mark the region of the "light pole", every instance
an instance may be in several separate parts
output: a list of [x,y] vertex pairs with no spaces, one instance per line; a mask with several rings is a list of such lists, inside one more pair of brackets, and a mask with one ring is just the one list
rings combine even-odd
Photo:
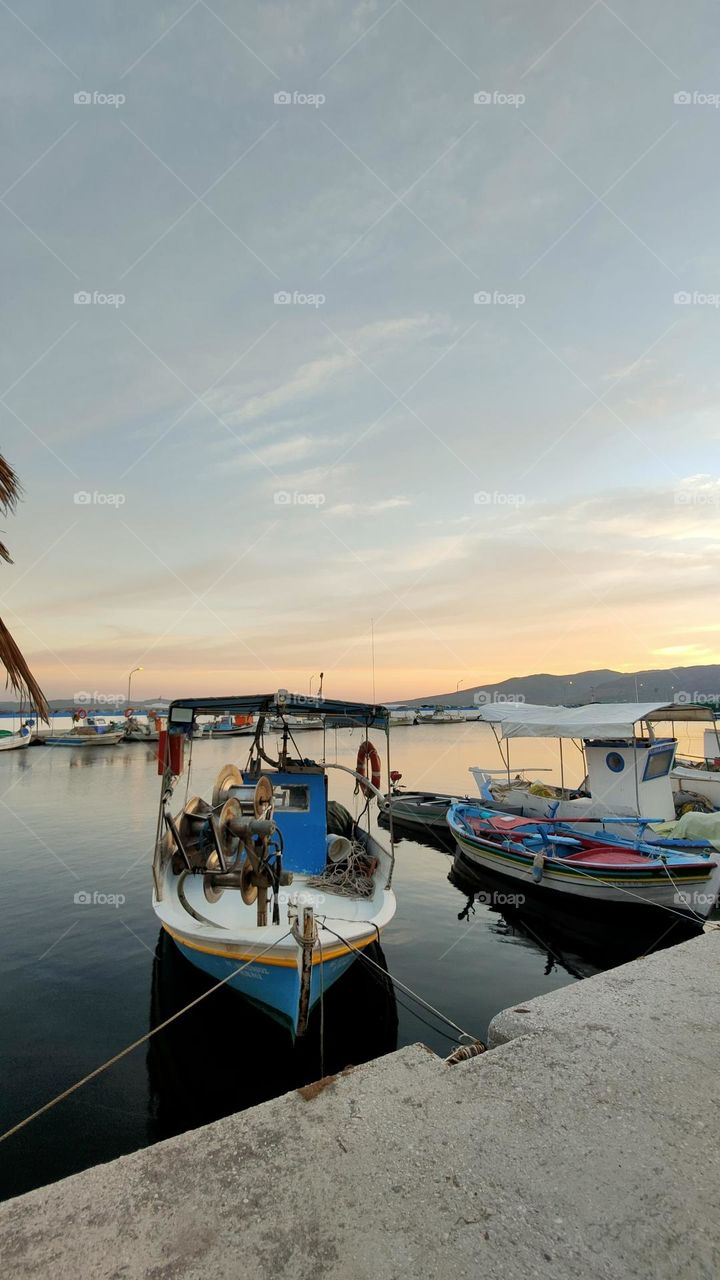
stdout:
[[142,666],[137,666],[130,671],[128,677],[128,687],[127,700],[128,708],[130,705],[131,689],[131,685],[132,675],[139,671],[145,670]]
[[313,680],[316,676],[314,674],[310,676],[309,681],[309,695],[313,694],[312,693],[312,684]]
[[459,690],[459,688],[463,678],[462,677],[457,681],[456,686],[456,694]]

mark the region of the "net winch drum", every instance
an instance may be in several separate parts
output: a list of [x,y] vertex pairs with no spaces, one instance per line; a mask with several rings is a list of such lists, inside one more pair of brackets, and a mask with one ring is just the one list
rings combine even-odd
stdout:
[[266,816],[268,810],[272,808],[273,797],[272,784],[267,777],[261,776],[256,783],[246,784],[238,768],[233,764],[226,764],[217,775],[213,791],[212,804],[213,809],[221,808],[229,798],[237,799],[241,815],[259,818]]

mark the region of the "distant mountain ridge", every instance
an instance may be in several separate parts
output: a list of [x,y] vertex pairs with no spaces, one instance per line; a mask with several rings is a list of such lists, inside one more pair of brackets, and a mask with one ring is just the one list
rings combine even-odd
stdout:
[[[656,701],[660,702],[720,700],[720,663],[694,666],[643,670],[625,673],[610,669],[599,669],[559,675],[540,673],[510,678],[496,683],[490,682],[472,687],[398,701],[388,700],[394,705],[417,706],[427,704],[463,707],[478,702],[515,698],[546,705],[580,705],[591,702]],[[92,709],[109,715],[122,713],[126,704],[124,698],[118,701],[102,700],[97,700]],[[167,699],[159,698],[133,699],[132,705],[140,710],[167,705]],[[67,710],[73,706],[73,697],[50,699],[50,709],[57,711]],[[0,701],[0,711],[19,711],[20,704],[16,701]],[[89,701],[74,705],[90,707]]]
[[479,702],[516,698],[527,702],[548,705],[581,705],[592,702],[657,701],[661,703],[703,701],[720,698],[720,663],[697,666],[644,670],[628,673],[605,669],[577,672],[566,675],[536,674],[511,678],[497,683],[490,682],[468,688],[406,700],[405,705],[439,704],[460,707]]

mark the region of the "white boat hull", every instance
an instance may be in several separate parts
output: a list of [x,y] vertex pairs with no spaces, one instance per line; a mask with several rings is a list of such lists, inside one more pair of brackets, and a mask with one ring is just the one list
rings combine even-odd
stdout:
[[29,731],[24,734],[20,733],[6,737],[0,738],[0,751],[8,751],[29,748],[32,738],[32,736]]
[[310,1007],[349,966],[363,949],[374,941],[396,913],[395,893],[385,885],[390,863],[385,849],[368,836],[368,852],[379,859],[372,898],[352,898],[307,885],[308,876],[296,874],[291,885],[280,891],[280,924],[258,927],[256,903],[246,904],[238,890],[225,889],[217,902],[206,899],[203,876],[183,872],[174,874],[169,858],[159,870],[159,893],[153,894],[153,907],[162,925],[190,961],[210,975],[221,979],[236,971],[229,984],[261,1006],[295,1033],[297,1027],[303,948],[290,931],[289,910],[295,903],[302,923],[303,907],[312,907],[317,925],[317,938],[312,955]]
[[678,764],[672,770],[671,777],[675,794],[682,796],[682,792],[695,793],[704,797],[711,802],[714,808],[720,809],[720,772],[693,768]]
[[45,745],[53,747],[86,748],[104,747],[117,745],[123,737],[122,733],[70,734],[54,737],[45,738]]

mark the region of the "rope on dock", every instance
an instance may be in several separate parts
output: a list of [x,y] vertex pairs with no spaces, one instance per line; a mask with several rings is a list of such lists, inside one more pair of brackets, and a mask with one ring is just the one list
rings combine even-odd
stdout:
[[289,929],[286,934],[276,940],[265,949],[237,968],[174,1014],[129,1045],[81,1079],[12,1127],[0,1136],[1,1143],[25,1127],[32,1121],[45,1113],[116,1063],[160,1031],[164,1029],[229,981],[270,951],[291,934]]

